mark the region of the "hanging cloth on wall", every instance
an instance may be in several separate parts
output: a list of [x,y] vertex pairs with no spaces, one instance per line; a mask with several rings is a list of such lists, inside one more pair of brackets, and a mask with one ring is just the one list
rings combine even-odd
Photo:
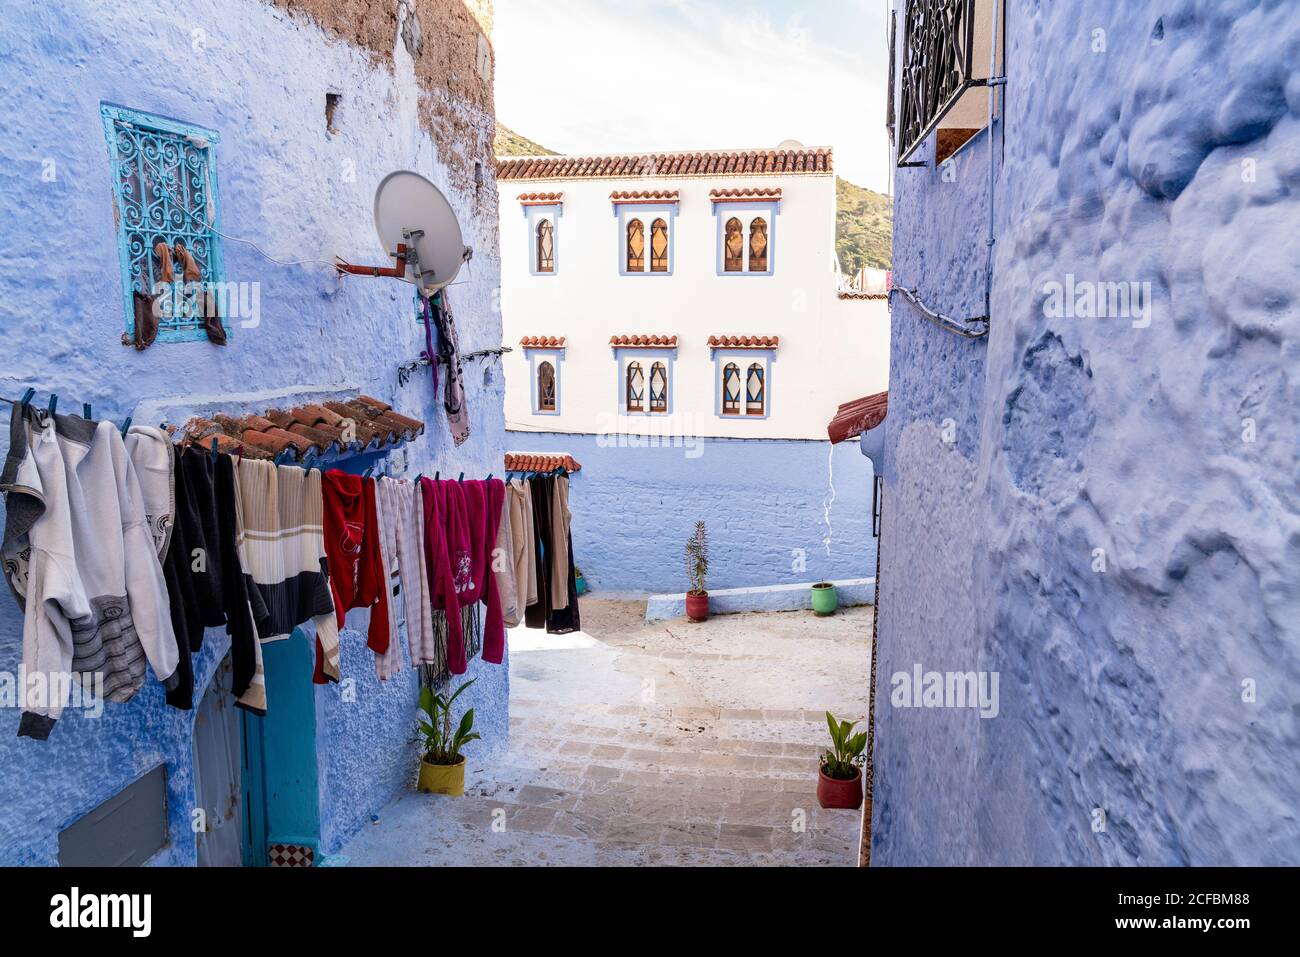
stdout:
[[320,472],[243,458],[239,461],[238,476],[243,533],[240,547],[244,568],[251,574],[268,615],[257,623],[261,642],[287,638],[298,625],[313,620],[324,680],[339,681],[339,637],[329,582],[323,527],[323,504]]
[[55,415],[15,401],[11,415],[10,445],[0,483],[6,493],[5,572],[24,610],[23,664],[29,677],[43,674],[44,682],[22,681],[19,735],[45,740],[65,707],[71,691],[66,675],[111,701],[129,701],[144,682],[146,659],[165,686],[173,686],[179,659],[168,608],[164,576],[147,522],[140,485],[120,434],[112,422],[92,422],[76,416]]
[[398,573],[400,578],[410,655],[413,663],[445,668],[445,643],[439,651],[434,632],[430,582],[426,565],[424,513],[420,486],[408,481],[381,478],[379,482],[382,519],[395,535]]
[[561,634],[580,630],[581,625],[576,590],[576,568],[572,551],[570,529],[570,514],[568,508],[568,477],[563,475],[546,478],[551,499],[551,512],[553,519],[545,547],[552,558],[551,584],[553,594],[558,583],[565,593],[565,600],[562,607],[557,607],[554,600],[546,621],[547,633]]
[[515,550],[513,542],[510,509],[508,502],[509,494],[503,490],[503,499],[501,505],[497,536],[491,559],[492,573],[495,577],[497,590],[500,597],[503,623],[506,628],[518,626],[522,618],[522,606],[518,599],[515,577]]
[[535,585],[530,588],[535,599],[525,608],[525,625],[531,628],[544,628],[550,616],[552,591],[550,578],[552,565],[549,554],[551,518],[550,494],[546,476],[536,476],[527,480],[534,532],[532,545],[534,552],[532,566]]
[[[376,654],[382,655],[389,649],[388,604],[378,602],[382,591],[386,586],[381,551],[381,532],[377,517],[374,480],[331,470],[321,480],[323,499],[325,547],[338,627],[343,629],[346,612],[353,608],[371,609],[367,644]],[[316,672],[318,681],[323,681],[324,660],[318,656]]]
[[511,526],[511,542],[514,552],[513,558],[518,614],[521,620],[527,605],[537,602],[535,528],[533,519],[531,499],[531,486],[521,479],[507,483],[507,501]]
[[438,331],[438,357],[431,360],[435,378],[435,398],[438,359],[445,361],[447,366],[445,390],[443,400],[454,445],[459,446],[468,439],[470,432],[467,407],[465,399],[458,335],[450,307],[446,288],[426,301],[426,314],[430,309]]
[[[382,681],[400,672],[404,659],[394,596],[400,592],[398,515],[393,496],[387,487],[397,484],[389,478],[381,477],[370,483],[373,490],[375,514],[379,531],[379,555],[382,572],[375,610],[372,614],[370,627],[372,632],[379,626],[385,630],[385,651],[376,653],[376,675]],[[416,627],[415,621],[408,621],[408,628]]]

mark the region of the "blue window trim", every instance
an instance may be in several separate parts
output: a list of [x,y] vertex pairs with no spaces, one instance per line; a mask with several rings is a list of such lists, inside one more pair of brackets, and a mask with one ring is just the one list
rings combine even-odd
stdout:
[[[776,360],[776,349],[730,348],[713,348],[711,352],[714,365],[715,417],[729,421],[761,421],[770,417],[772,409],[772,368]],[[739,366],[742,376],[741,413],[732,415],[722,413],[723,388],[722,383],[722,372],[726,364],[733,361]],[[764,369],[764,410],[762,414],[749,414],[743,411],[746,403],[747,374],[749,366],[756,360],[761,361]]]
[[[780,211],[781,199],[736,202],[713,202],[715,225],[716,274],[721,277],[769,277],[774,275],[776,243],[776,221]],[[768,228],[767,270],[763,271],[724,271],[724,242],[725,222],[734,216],[741,220],[744,243],[744,255],[746,268],[749,261],[749,230],[752,220],[761,214],[766,221]]]
[[[678,202],[649,203],[613,201],[613,210],[618,229],[617,246],[619,275],[633,277],[649,276],[656,277],[672,276],[675,267],[675,219],[679,206]],[[668,269],[664,272],[650,272],[650,226],[654,219],[660,217],[666,218],[669,236]],[[626,267],[626,225],[630,219],[640,219],[643,224],[645,240],[645,271],[629,271]]]
[[[122,284],[125,329],[129,337],[134,336],[134,282],[131,265],[133,244],[128,240],[129,230],[124,212],[125,206],[118,153],[116,125],[120,123],[186,139],[193,138],[207,141],[203,148],[209,180],[206,186],[213,213],[206,237],[209,251],[205,283],[225,283],[225,273],[221,235],[221,209],[215,148],[221,137],[217,131],[166,116],[144,112],[108,102],[100,102],[101,119],[109,153],[109,165],[112,181],[120,273]],[[193,328],[174,329],[160,323],[157,341],[176,342],[206,340],[207,336],[201,324]],[[228,337],[234,333],[228,315],[220,319]],[[166,228],[155,231],[167,236]]]
[[[529,362],[530,376],[530,412],[535,415],[555,416],[561,414],[563,393],[562,384],[562,366],[564,359],[565,350],[560,348],[538,348],[524,347],[524,353]],[[544,361],[550,361],[555,371],[556,410],[541,410],[539,406],[539,395],[537,374],[540,364]]]
[[[648,416],[663,417],[671,415],[675,409],[674,390],[675,381],[674,368],[677,349],[666,347],[613,347],[616,371],[616,409],[619,416]],[[625,399],[625,368],[633,360],[641,363],[645,376],[645,411],[627,411]],[[655,361],[663,362],[667,372],[667,409],[662,412],[650,412],[650,372]]]
[[[542,277],[552,277],[558,275],[560,268],[560,258],[559,221],[563,214],[562,202],[551,204],[531,204],[523,206],[523,213],[528,225],[529,259],[530,275]],[[550,219],[553,229],[553,269],[549,272],[538,271],[536,233],[538,221],[542,219]]]

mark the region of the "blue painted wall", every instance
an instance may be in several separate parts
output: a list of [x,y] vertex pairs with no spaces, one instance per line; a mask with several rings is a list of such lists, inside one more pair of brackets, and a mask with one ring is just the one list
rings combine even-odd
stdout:
[[[61,410],[91,401],[96,415],[118,421],[141,408],[182,408],[198,397],[258,394],[266,405],[281,404],[275,396],[305,389],[359,389],[429,423],[426,434],[387,465],[395,473],[502,472],[504,383],[496,360],[466,363],[466,387],[473,432],[468,444],[454,450],[426,371],[401,388],[395,369],[423,348],[422,328],[410,319],[410,288],[387,280],[336,280],[328,265],[276,266],[239,241],[224,243],[227,280],[261,283],[261,322],[254,328],[235,327],[224,350],[205,343],[158,343],[142,354],[118,344],[124,325],[107,150],[99,117],[101,100],[175,117],[221,132],[216,161],[224,232],[254,241],[279,260],[380,260],[370,201],[379,178],[394,168],[415,168],[438,184],[451,200],[476,256],[452,294],[464,352],[495,346],[501,342],[500,318],[492,303],[499,276],[496,188],[489,154],[494,120],[488,110],[444,96],[438,140],[420,123],[413,68],[400,47],[393,63],[329,37],[313,22],[253,0],[108,5],[76,1],[58,8],[27,2],[0,23],[0,82],[8,92],[5,169],[0,191],[0,395],[58,392]],[[58,831],[158,764],[167,765],[170,844],[154,863],[193,864],[191,715],[164,707],[161,686],[151,680],[130,704],[108,706],[99,720],[67,713],[46,743],[16,738],[17,710],[0,711],[0,864],[56,863]],[[379,686],[364,641],[366,614],[353,611],[343,638],[343,676],[356,679],[356,700],[345,703],[337,686],[317,690],[323,848],[334,851],[402,786],[416,759],[410,735],[416,698],[413,672]],[[507,667],[480,666],[472,697],[485,749],[504,746],[507,727]],[[22,616],[9,599],[0,601],[0,670],[15,672],[21,659]],[[224,633],[210,632],[196,666],[196,701],[227,646]],[[325,92],[342,92],[333,136],[324,131]],[[427,51],[445,23],[423,23]],[[475,161],[486,170],[482,188],[472,185]]]
[[[1295,224],[1300,217],[1300,23],[1292,4],[1255,1],[1011,0],[1007,18],[1007,118],[995,128],[997,238],[990,337],[974,344],[937,329],[896,297],[893,310],[880,610],[873,864],[1285,864],[1300,860],[1300,771],[1294,702],[1300,699],[1300,504],[1296,497],[1300,261],[1294,254]],[[954,158],[951,182],[933,167],[897,171],[893,277],[953,316],[982,313],[988,152],[982,135]],[[1000,674],[1000,714],[987,720],[963,709],[907,709],[890,705],[890,676],[920,663],[927,670],[992,671]],[[1043,285],[1071,274],[1086,280],[1151,282],[1151,325],[1139,329],[1126,319],[1062,319],[1045,317]]]
[[683,547],[698,519],[707,522],[710,550],[709,589],[866,577],[875,574],[875,555],[871,529],[871,467],[852,442],[834,447],[834,499],[830,507],[830,550],[826,549],[825,505],[830,496],[831,445],[826,441],[690,438],[695,447],[609,447],[603,441],[627,441],[629,436],[602,437],[573,433],[508,433],[511,451],[570,452],[583,467],[571,479],[572,532],[577,563],[594,589],[621,592],[683,592],[687,587]]

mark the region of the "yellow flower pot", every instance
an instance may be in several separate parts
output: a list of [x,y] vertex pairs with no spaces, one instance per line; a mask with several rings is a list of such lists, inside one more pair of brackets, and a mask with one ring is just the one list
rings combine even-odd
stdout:
[[444,765],[432,764],[422,759],[418,781],[418,791],[423,792],[460,796],[464,794],[465,759],[463,755],[455,765]]

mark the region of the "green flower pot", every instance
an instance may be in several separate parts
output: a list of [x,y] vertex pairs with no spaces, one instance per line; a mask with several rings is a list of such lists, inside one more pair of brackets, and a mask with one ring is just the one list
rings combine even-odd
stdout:
[[827,616],[833,614],[838,606],[838,600],[836,590],[833,584],[826,582],[820,582],[811,586],[811,600],[814,613],[819,616]]

